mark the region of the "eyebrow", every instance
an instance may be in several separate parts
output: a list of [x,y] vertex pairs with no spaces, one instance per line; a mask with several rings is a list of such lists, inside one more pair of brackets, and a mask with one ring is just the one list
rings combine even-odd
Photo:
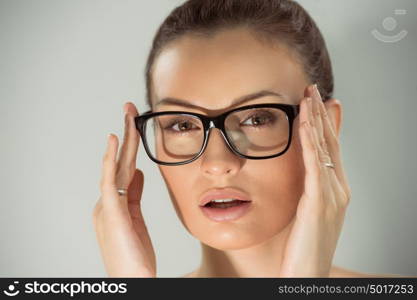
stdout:
[[[257,92],[239,97],[233,100],[230,106],[233,107],[252,100],[263,97],[268,96],[277,96],[281,98],[286,99],[286,97],[282,94],[268,90],[262,90]],[[173,105],[178,105],[194,109],[205,109],[205,108],[192,104],[189,102],[181,99],[170,97],[165,97],[157,102],[155,106],[166,105],[172,104]]]

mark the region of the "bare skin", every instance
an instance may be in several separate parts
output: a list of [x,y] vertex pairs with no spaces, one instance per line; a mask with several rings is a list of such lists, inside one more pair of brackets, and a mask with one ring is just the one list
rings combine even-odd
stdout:
[[[334,265],[332,265],[329,276],[327,277],[332,278],[378,278],[385,277],[389,278],[396,277],[408,277],[406,276],[401,276],[397,274],[379,274],[365,273],[347,269]],[[198,270],[195,270],[182,276],[180,277],[185,278],[195,278],[206,277],[204,276],[200,276]]]
[[[302,110],[294,123],[294,140],[289,150],[282,156],[266,160],[249,160],[238,157],[230,152],[218,130],[213,129],[205,153],[193,163],[174,167],[158,165],[179,218],[187,230],[202,243],[202,261],[197,269],[182,277],[382,277],[391,275],[366,274],[345,269],[331,264],[342,227],[345,213],[350,201],[350,189],[343,168],[339,145],[339,136],[342,119],[342,105],[338,99],[329,99],[324,104],[318,91],[308,79],[294,54],[285,45],[277,44],[273,47],[262,43],[243,28],[221,32],[211,39],[191,37],[182,38],[163,50],[155,62],[153,77],[153,111],[175,110],[192,111],[216,115],[231,108],[230,100],[256,91],[268,89],[280,92],[284,97],[261,97],[245,104],[269,102],[299,104]],[[118,157],[118,137],[110,135],[104,159],[101,185],[101,196],[94,209],[93,218],[97,236],[107,273],[112,277],[156,277],[156,262],[154,250],[140,208],[144,175],[135,165],[140,138],[132,119],[140,113],[132,102],[125,105],[126,118],[124,140]],[[235,222],[216,223],[203,216],[198,206],[198,200],[203,191],[218,186],[238,186],[250,194],[256,209]],[[185,99],[197,108],[182,107],[176,104],[156,105],[157,100],[166,97]],[[128,188],[128,195],[122,196],[117,194],[116,188]],[[323,167],[323,162],[329,159],[335,163],[335,168]]]

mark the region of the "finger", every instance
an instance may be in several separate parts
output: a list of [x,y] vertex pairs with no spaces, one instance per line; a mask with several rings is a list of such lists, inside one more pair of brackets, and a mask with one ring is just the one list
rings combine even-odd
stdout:
[[[313,109],[312,114],[314,119],[317,139],[319,148],[319,156],[321,164],[328,163],[334,163],[333,159],[334,155],[327,143],[328,137],[324,132],[325,129],[323,107],[324,109],[323,101],[316,84],[309,86],[309,93],[312,97],[313,101]],[[336,190],[340,189],[340,184],[337,177],[335,173],[335,169],[324,165],[325,173],[327,174],[326,178],[328,179],[329,188],[333,190],[336,189]]]
[[313,143],[317,153],[317,162],[319,166],[320,176],[321,196],[325,198],[325,201],[333,201],[333,191],[335,184],[335,178],[331,175],[332,171],[328,167],[324,165],[326,162],[330,162],[330,157],[327,148],[326,143],[323,138],[321,143],[319,136],[324,134],[319,132],[322,131],[321,115],[317,114],[318,108],[314,109],[314,106],[318,106],[318,101],[309,97],[308,106],[308,117],[311,125],[309,131]]
[[322,102],[322,99],[317,88],[316,84],[309,86],[309,92],[311,96],[309,96],[313,99],[312,103],[313,103],[312,107],[313,107],[312,113],[314,120],[317,133],[318,143],[319,141],[319,146],[323,152],[327,155],[329,155],[327,147],[326,140],[324,136],[323,128],[323,124],[320,107],[320,102]]
[[302,100],[300,107],[300,136],[301,140],[302,150],[303,159],[305,167],[305,194],[309,197],[316,197],[320,195],[320,189],[319,191],[320,181],[320,166],[318,162],[318,150],[314,141],[314,137],[312,131],[312,126],[309,115],[310,104],[308,103],[310,98],[306,98]]
[[142,213],[140,200],[142,195],[143,187],[143,174],[140,170],[136,169],[131,183],[128,190],[128,206],[129,212],[132,218],[133,224],[135,225],[135,229],[138,235],[141,237],[146,233],[146,225]]
[[142,214],[141,205],[141,200],[143,191],[144,181],[144,175],[142,171],[138,169],[136,169],[131,183],[128,190],[128,206],[129,210],[135,230],[147,251],[146,252],[152,256],[147,259],[153,263],[151,264],[156,264],[156,260],[152,243],[145,221]]
[[320,131],[319,133],[320,128],[319,124],[321,124],[320,122],[320,118],[317,118],[316,112],[315,108],[316,102],[312,97],[308,97],[308,110],[307,114],[308,120],[311,125],[311,132],[313,140],[314,143],[317,148],[319,162],[328,162],[328,157],[322,147],[322,143],[320,141]]
[[128,201],[129,205],[135,206],[139,207],[143,191],[144,180],[144,176],[142,172],[138,169],[136,169],[134,173],[134,175],[130,184],[128,188]]
[[136,160],[139,143],[139,134],[134,123],[134,119],[138,114],[137,110],[133,103],[129,102],[124,105],[125,115],[125,125],[123,143],[121,147],[120,153],[117,164],[116,179],[116,183],[119,188],[127,188],[133,177],[136,166]]
[[350,190],[345,173],[342,162],[341,157],[340,145],[338,139],[338,137],[335,132],[334,126],[328,115],[325,105],[323,103],[319,103],[319,108],[321,113],[323,125],[323,132],[330,157],[335,167],[334,169],[333,169],[339,183],[343,188],[343,189],[350,199]]
[[[316,130],[317,125],[317,121],[314,115],[314,102],[315,102],[312,97],[313,96],[307,96],[307,119],[312,129],[310,133],[311,134],[312,134],[313,141],[315,144],[319,144],[319,139],[318,134]],[[307,91],[307,95],[311,94],[310,93],[308,88]]]
[[[115,183],[116,165],[116,161],[118,145],[118,140],[116,136],[110,133],[107,138],[107,144],[106,151],[103,157],[102,167],[101,190],[103,194],[108,193],[115,193]],[[103,197],[106,198],[108,197]]]

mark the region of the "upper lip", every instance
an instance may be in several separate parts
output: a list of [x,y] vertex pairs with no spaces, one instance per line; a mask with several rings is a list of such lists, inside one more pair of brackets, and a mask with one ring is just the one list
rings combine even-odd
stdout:
[[230,187],[225,187],[227,188],[215,188],[211,189],[206,192],[200,197],[199,204],[200,206],[204,206],[212,200],[217,199],[235,199],[242,200],[251,201],[249,195],[248,195],[244,192],[238,189]]

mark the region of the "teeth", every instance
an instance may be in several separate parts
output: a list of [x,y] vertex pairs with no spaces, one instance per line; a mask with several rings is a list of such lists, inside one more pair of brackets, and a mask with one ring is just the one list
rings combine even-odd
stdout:
[[236,199],[215,199],[211,200],[211,202],[222,203],[227,202],[231,202],[235,200]]

